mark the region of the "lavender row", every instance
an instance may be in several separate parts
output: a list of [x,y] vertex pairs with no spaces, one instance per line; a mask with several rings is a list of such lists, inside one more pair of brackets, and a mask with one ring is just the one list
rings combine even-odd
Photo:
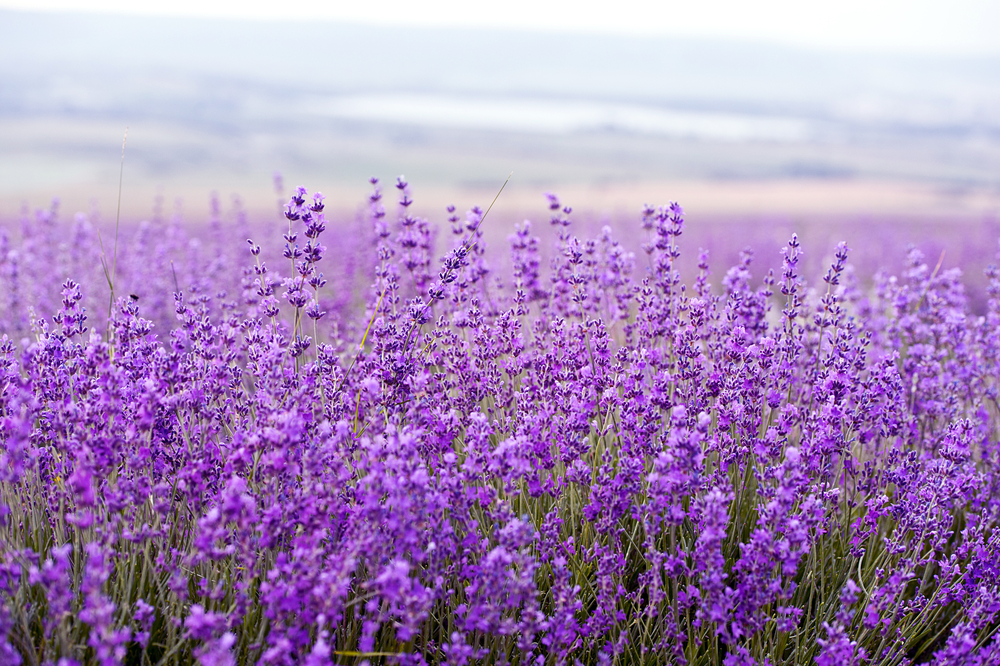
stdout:
[[607,227],[592,240],[574,236],[570,209],[548,194],[554,248],[547,261],[530,222],[517,225],[502,277],[491,270],[483,236],[484,211],[450,212],[443,232],[411,213],[410,187],[400,178],[391,213],[374,178],[366,213],[356,220],[326,220],[324,197],[299,189],[288,203],[282,228],[265,238],[241,216],[227,226],[214,210],[207,241],[198,243],[179,221],[154,220],[122,239],[98,235],[85,215],[64,230],[49,211],[26,221],[17,242],[2,235],[0,346],[0,664],[560,664],[992,664],[1000,662],[1000,403],[1000,271],[988,269],[985,313],[972,314],[959,271],[929,263],[914,249],[898,278],[882,272],[866,283],[855,278],[843,243],[822,280],[809,289],[799,273],[802,251],[794,235],[782,252],[782,269],[753,280],[750,252],[713,284],[705,252],[690,284],[680,278],[681,207],[643,207],[641,252],[630,253]]

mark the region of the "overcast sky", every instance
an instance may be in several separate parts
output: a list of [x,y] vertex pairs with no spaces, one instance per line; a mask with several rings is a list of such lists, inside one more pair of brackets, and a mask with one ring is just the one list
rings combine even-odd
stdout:
[[503,0],[499,2],[460,0],[381,0],[376,3],[336,0],[142,0],[0,0],[0,8],[28,10],[113,12],[134,14],[259,19],[333,20],[402,25],[509,28],[626,34],[653,34],[725,38],[785,43],[841,50],[966,55],[1000,55],[1000,0],[614,0]]

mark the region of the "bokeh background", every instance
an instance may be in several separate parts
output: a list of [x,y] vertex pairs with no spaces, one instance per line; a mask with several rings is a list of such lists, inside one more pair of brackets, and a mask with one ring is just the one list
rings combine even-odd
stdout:
[[226,209],[237,195],[251,216],[278,215],[273,173],[282,173],[284,192],[299,184],[328,193],[333,209],[355,210],[363,201],[371,174],[390,182],[403,173],[412,185],[418,213],[443,221],[445,204],[486,206],[511,171],[514,175],[493,215],[508,220],[546,213],[542,193],[551,189],[593,224],[636,218],[642,203],[682,202],[696,244],[729,249],[745,242],[767,253],[792,230],[813,234],[823,247],[843,237],[855,246],[855,262],[877,263],[910,240],[952,250],[947,263],[955,264],[995,246],[1000,190],[1000,5],[993,1],[767,2],[463,2],[155,2],[0,0],[0,218],[11,219],[58,196],[63,214],[81,210],[112,217],[117,203],[122,136],[128,125],[121,214],[134,220],[182,208],[192,224],[209,216],[211,192]]

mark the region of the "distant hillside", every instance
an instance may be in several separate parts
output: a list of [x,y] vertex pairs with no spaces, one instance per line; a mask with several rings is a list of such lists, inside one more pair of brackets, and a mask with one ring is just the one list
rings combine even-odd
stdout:
[[944,58],[838,54],[762,44],[704,40],[502,31],[382,27],[316,22],[264,22],[0,11],[0,108],[4,114],[50,111],[82,113],[144,112],[152,116],[186,117],[236,123],[253,114],[251,100],[280,101],[282,113],[296,113],[296,103],[306,97],[391,92],[611,101],[699,112],[736,112],[757,115],[805,118],[859,131],[872,127],[941,132],[996,131],[1000,128],[1000,58]]
[[383,27],[304,21],[265,22],[0,11],[0,203],[10,210],[25,196],[38,197],[116,187],[122,130],[130,125],[129,169],[133,191],[266,190],[273,170],[323,186],[363,184],[367,176],[406,173],[416,182],[447,188],[493,184],[512,170],[531,188],[686,180],[845,179],[927,183],[953,190],[1000,187],[1000,57],[922,57],[848,54],[747,42],[531,32]]

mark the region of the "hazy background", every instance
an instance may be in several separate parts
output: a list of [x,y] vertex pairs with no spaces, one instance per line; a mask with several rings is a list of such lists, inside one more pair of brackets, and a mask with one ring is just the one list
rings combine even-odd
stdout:
[[487,204],[507,174],[515,172],[502,203],[509,210],[544,210],[540,193],[553,188],[576,208],[611,215],[634,213],[643,202],[682,201],[691,217],[772,215],[832,221],[843,215],[870,215],[882,220],[992,220],[1000,201],[1000,2],[798,2],[612,3],[508,2],[497,4],[450,3],[171,2],[167,3],[0,1],[0,218],[16,215],[23,202],[39,207],[58,195],[68,210],[113,209],[117,196],[122,133],[129,126],[122,211],[135,216],[150,215],[157,195],[202,214],[214,189],[225,203],[236,193],[255,211],[276,210],[272,173],[282,172],[286,188],[300,184],[332,194],[334,205],[353,209],[368,190],[367,176],[408,176],[420,211],[437,215],[443,204]]

